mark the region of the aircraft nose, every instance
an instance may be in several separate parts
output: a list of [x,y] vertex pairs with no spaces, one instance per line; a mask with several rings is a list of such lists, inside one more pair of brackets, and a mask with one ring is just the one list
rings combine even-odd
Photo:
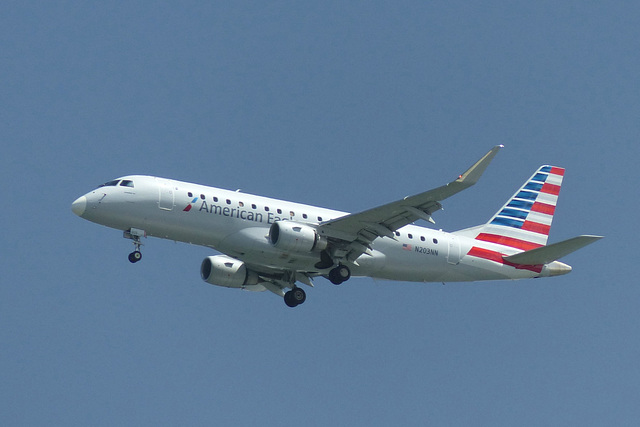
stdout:
[[77,215],[81,217],[84,213],[86,208],[87,202],[87,200],[85,196],[81,196],[72,203],[71,208],[72,212]]

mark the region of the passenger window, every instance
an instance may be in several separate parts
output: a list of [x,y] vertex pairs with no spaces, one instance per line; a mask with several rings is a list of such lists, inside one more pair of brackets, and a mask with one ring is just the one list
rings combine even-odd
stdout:
[[214,202],[218,202],[219,199],[218,198],[214,196],[213,199]]
[[434,244],[438,244],[438,240],[435,238],[434,237],[433,242]]
[[251,205],[252,209],[257,209],[257,208],[256,204],[253,204]]
[[303,214],[303,218],[306,219],[308,218],[307,214]]
[[295,215],[294,211],[290,211],[290,216],[292,217],[296,216]]
[[277,213],[280,214],[282,214],[282,210],[281,209],[277,209]]
[[318,216],[317,218],[319,222],[322,222],[323,221],[322,217]]
[[269,211],[269,207],[265,207],[265,211],[269,212],[267,211]]
[[230,205],[231,204],[231,200],[230,199],[226,199],[226,204]]
[[425,237],[423,235],[422,237],[421,235],[420,240],[424,242],[425,241]]
[[202,200],[205,200],[205,195],[203,194],[201,194],[200,197]]
[[238,202],[239,207],[244,207],[244,203],[241,201]]
[[188,196],[189,198],[193,197],[193,196],[192,192],[188,192]]
[[412,234],[408,234],[408,238],[411,239],[413,239],[413,235]]
[[400,236],[400,232],[397,232],[396,230],[395,234],[398,238]]

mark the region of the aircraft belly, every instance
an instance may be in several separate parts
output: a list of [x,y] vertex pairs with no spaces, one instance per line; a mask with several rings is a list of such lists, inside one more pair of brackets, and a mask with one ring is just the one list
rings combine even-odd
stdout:
[[[449,277],[444,277],[442,281],[478,281],[501,280],[510,279],[514,280],[519,279],[536,277],[539,275],[529,270],[521,269],[517,269],[511,266],[502,264],[488,260],[480,259],[469,256],[464,256],[460,264],[456,266],[457,268],[452,269]],[[467,278],[460,278],[462,276]]]
[[[319,258],[319,253],[288,253],[273,247],[268,240],[269,228],[260,224],[228,217],[203,215],[194,216],[179,210],[159,210],[155,202],[140,202],[129,205],[126,211],[111,208],[110,204],[103,203],[87,215],[87,219],[120,230],[135,228],[144,229],[148,237],[156,237],[211,247],[221,252],[249,263],[277,269],[314,272]],[[381,239],[374,243],[372,254],[359,257],[356,265],[351,265],[352,276],[368,276],[397,281],[434,282],[474,281],[529,278],[538,276],[529,271],[466,255],[470,248],[464,238],[460,243],[461,256],[456,259],[457,264],[451,263],[449,242],[443,235],[439,235],[439,245],[423,246],[417,244],[403,245],[396,241]]]

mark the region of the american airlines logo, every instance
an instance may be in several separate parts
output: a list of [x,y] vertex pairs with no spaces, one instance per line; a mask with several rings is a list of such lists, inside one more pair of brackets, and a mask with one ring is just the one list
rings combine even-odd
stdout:
[[194,198],[182,211],[189,212],[198,199],[198,197],[194,197]]

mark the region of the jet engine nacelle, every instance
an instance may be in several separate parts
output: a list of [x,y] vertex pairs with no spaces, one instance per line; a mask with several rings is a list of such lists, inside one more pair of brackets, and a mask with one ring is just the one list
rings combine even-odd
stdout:
[[232,288],[241,288],[245,286],[256,285],[260,280],[257,273],[248,269],[244,262],[224,255],[206,257],[201,264],[201,276],[204,281],[210,284],[220,286]]
[[319,236],[315,228],[302,224],[291,221],[276,221],[271,226],[269,232],[269,240],[272,245],[281,250],[292,252],[302,252],[323,251],[327,246],[327,242],[326,238]]

